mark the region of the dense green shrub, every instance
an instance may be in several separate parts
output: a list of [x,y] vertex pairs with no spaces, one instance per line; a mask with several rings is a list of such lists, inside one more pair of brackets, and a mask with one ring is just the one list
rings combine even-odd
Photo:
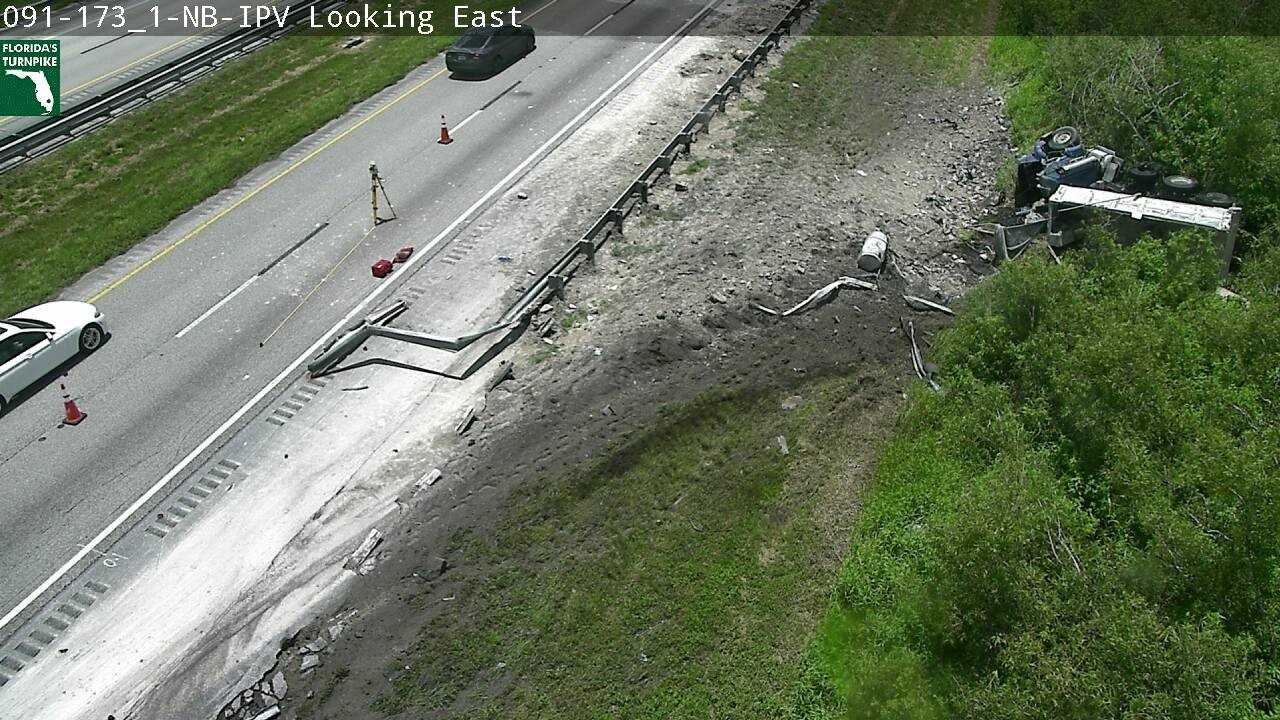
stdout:
[[[1218,297],[1209,239],[1186,235],[1120,249],[1104,236],[1087,238],[1089,248],[1060,266],[1033,259],[1010,266],[973,292],[956,326],[943,335],[934,354],[946,377],[942,394],[917,389],[895,439],[883,455],[814,658],[816,670],[803,697],[831,697],[850,717],[1096,718],[1258,718],[1275,708],[1280,691],[1280,576],[1280,303],[1276,295],[1280,255],[1271,245],[1259,249],[1240,282],[1249,302]],[[831,702],[806,708],[818,715],[832,711]]]

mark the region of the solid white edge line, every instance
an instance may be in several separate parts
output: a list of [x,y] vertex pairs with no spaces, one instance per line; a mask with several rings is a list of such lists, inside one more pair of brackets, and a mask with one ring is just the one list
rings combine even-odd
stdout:
[[[384,283],[367,295],[344,317],[238,410],[61,567],[0,619],[0,629],[4,628],[61,578],[70,571],[171,481],[282,382],[291,375],[338,331],[349,323],[392,285]],[[429,251],[444,240],[520,173],[537,160],[565,135],[612,97],[626,83],[648,66],[652,59],[679,38],[721,0],[709,0],[700,10],[593,101],[445,228],[426,246],[403,264],[397,275],[401,275],[430,255]]]
[[176,339],[181,338],[247,288],[256,280],[261,276],[259,275],[253,275],[240,286],[207,310],[201,315],[173,336]]

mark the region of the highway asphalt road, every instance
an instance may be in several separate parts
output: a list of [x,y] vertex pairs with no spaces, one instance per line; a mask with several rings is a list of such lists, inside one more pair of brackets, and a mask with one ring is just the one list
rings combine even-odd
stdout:
[[[60,41],[61,61],[60,91],[62,111],[66,111],[83,101],[167,62],[184,56],[204,46],[228,29],[227,22],[206,31],[195,31],[183,36],[128,33],[110,28],[110,17],[102,29],[95,28],[100,18],[91,10],[87,20],[95,27],[90,32],[82,28],[78,6],[70,6],[54,14],[55,28],[54,33],[37,33],[31,30],[13,31],[0,35],[3,39],[20,38],[56,39]],[[179,13],[188,0],[140,0],[122,3],[130,17],[148,17],[152,6],[158,7],[163,18]],[[0,117],[0,136],[7,135],[39,121],[40,117]],[[209,0],[207,4],[220,8],[220,15],[234,15],[240,3],[235,0]],[[71,18],[70,22],[59,22],[60,15]]]
[[[0,616],[38,607],[31,593],[317,340],[374,287],[369,264],[405,245],[421,245],[438,235],[549,142],[570,121],[636,67],[666,38],[702,9],[706,0],[545,0],[528,22],[579,28],[579,35],[540,36],[538,50],[494,78],[478,82],[451,80],[438,58],[419,72],[420,80],[339,123],[241,182],[201,214],[180,220],[140,250],[90,275],[63,296],[95,301],[106,315],[114,336],[101,350],[71,370],[70,389],[90,418],[76,428],[57,428],[63,409],[57,385],[43,388],[0,421]],[[377,162],[399,219],[380,225],[370,236],[369,162]],[[455,143],[436,144],[441,114],[451,119]],[[590,183],[591,178],[565,177],[563,183]]]

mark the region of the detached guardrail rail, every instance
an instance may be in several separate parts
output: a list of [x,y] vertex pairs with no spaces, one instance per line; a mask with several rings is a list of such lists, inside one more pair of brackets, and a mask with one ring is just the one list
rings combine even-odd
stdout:
[[176,59],[142,75],[103,92],[67,111],[22,129],[0,140],[0,174],[46,153],[124,114],[204,75],[229,60],[256,49],[289,32],[307,15],[309,8],[327,9],[343,0],[304,0],[293,9],[301,11],[290,16],[297,19],[282,27],[268,25],[236,31],[181,58]]
[[[363,320],[348,328],[325,347],[307,367],[313,377],[331,373],[339,363],[369,337],[380,336],[458,353],[478,340],[505,329],[509,334],[522,332],[547,294],[560,295],[583,262],[591,262],[613,233],[622,234],[623,222],[639,205],[647,204],[650,191],[659,179],[669,174],[674,163],[682,155],[689,153],[698,136],[709,132],[711,120],[717,112],[724,112],[730,96],[741,93],[743,81],[756,74],[758,68],[815,0],[798,0],[739,66],[616,200],[562,256],[514,301],[498,321],[479,331],[455,338],[443,338],[425,333],[380,327],[379,322],[390,321],[391,315]],[[487,354],[453,379],[464,379],[494,356]]]

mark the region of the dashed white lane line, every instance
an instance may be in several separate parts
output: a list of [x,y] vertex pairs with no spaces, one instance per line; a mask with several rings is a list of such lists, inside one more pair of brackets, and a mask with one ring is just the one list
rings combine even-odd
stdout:
[[616,12],[608,15],[583,34],[584,37],[590,35],[616,16]]
[[174,338],[181,338],[205,320],[247,288],[261,276],[259,275],[254,275],[247,280],[240,286],[218,302],[177,333],[175,334]]
[[483,112],[483,108],[475,111],[454,127],[452,132],[456,133],[459,131],[472,120],[478,116]]
[[[364,312],[376,300],[395,285],[389,283],[378,286],[353,307],[345,317],[326,332],[242,406],[66,562],[0,619],[0,629],[4,628],[65,575],[72,570],[182,472],[279,385],[296,371],[340,330]],[[720,0],[709,1],[679,28],[651,51],[485,193],[418,252],[402,265],[397,275],[404,274],[432,255],[431,251],[441,243],[514,180],[553,148],[649,65],[654,58],[665,51],[693,25],[704,17]]]

